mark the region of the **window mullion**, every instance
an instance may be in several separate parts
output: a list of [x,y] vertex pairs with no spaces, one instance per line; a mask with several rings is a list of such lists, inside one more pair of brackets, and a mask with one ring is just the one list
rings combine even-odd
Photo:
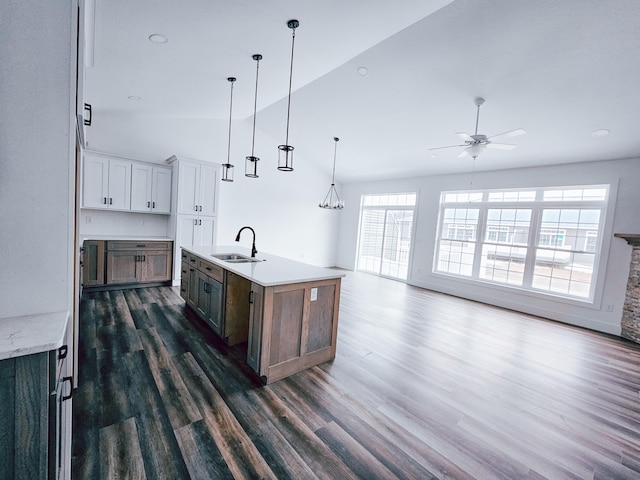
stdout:
[[523,287],[527,288],[531,288],[533,284],[533,276],[535,268],[537,239],[538,239],[541,226],[542,208],[537,206],[532,208],[532,212],[528,240],[528,246],[523,275]]
[[487,209],[487,205],[478,206],[478,220],[476,234],[476,241],[474,251],[474,259],[472,269],[472,278],[479,278],[482,258],[482,250],[486,233]]

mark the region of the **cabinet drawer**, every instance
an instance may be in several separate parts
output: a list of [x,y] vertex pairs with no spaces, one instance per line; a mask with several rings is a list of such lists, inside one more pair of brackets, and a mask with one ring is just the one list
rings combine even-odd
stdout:
[[198,258],[197,269],[214,279],[220,282],[223,282],[223,277],[224,269],[221,267],[205,260]]
[[170,250],[172,242],[168,241],[107,241],[107,250],[113,251],[116,250],[135,250],[139,249],[152,250]]

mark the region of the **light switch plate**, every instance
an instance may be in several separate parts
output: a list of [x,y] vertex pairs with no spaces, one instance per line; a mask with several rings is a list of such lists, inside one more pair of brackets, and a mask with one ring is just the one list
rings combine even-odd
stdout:
[[317,299],[318,292],[318,288],[312,288],[311,290],[310,301],[316,301]]

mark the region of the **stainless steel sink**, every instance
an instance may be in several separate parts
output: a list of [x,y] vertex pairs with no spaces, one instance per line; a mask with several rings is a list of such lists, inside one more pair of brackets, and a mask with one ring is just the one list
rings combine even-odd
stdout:
[[258,262],[262,261],[262,260],[244,255],[235,253],[229,254],[216,254],[212,255],[213,257],[226,262],[231,263],[247,263]]

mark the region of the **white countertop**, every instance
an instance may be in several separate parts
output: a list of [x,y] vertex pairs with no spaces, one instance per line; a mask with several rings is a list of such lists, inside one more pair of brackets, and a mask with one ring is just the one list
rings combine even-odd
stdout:
[[281,257],[258,252],[256,258],[262,261],[247,263],[230,263],[213,257],[214,254],[237,253],[250,257],[250,250],[239,246],[182,246],[183,249],[220,266],[225,269],[266,287],[278,285],[339,278],[344,277],[345,273],[334,269],[319,267],[295,261]]
[[169,237],[163,236],[143,236],[121,235],[109,235],[87,234],[82,234],[79,236],[80,244],[81,244],[86,240],[102,240],[107,241],[111,240],[130,241],[173,241],[173,239]]
[[0,318],[0,360],[59,349],[64,343],[69,316],[67,311],[60,312],[14,317]]

